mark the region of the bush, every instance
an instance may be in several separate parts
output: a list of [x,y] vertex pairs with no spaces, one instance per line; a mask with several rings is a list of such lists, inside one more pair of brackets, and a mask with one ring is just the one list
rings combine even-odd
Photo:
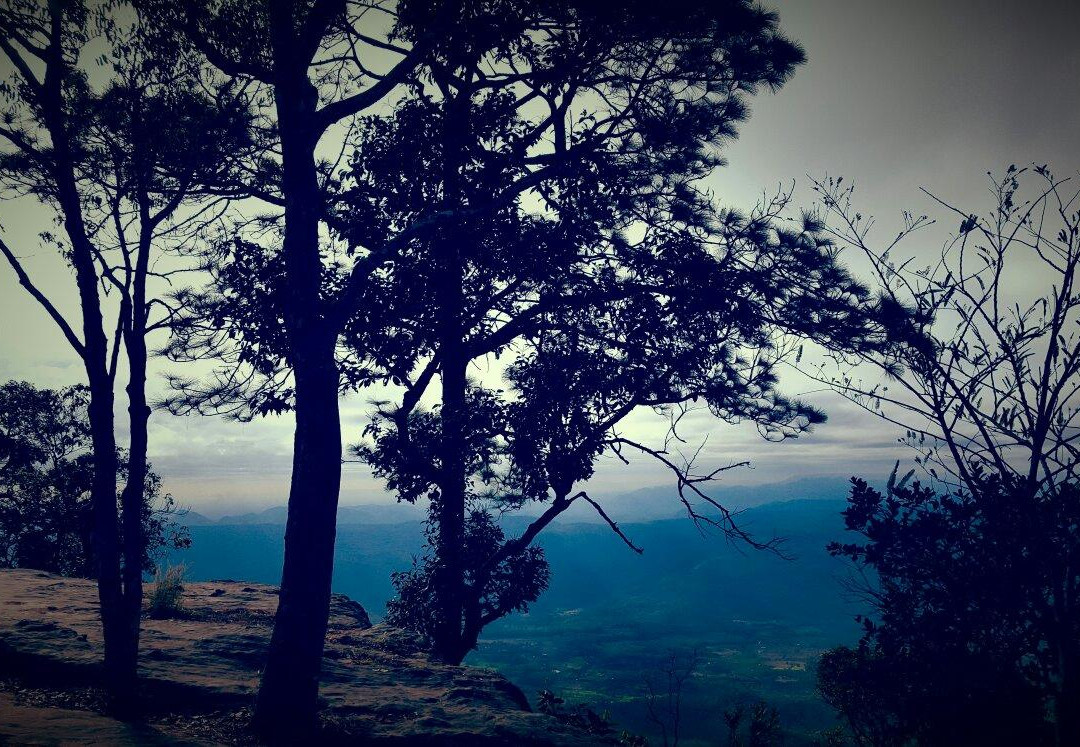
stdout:
[[884,494],[855,478],[845,516],[846,528],[862,539],[829,545],[830,553],[853,560],[859,577],[868,581],[855,588],[872,601],[873,617],[862,617],[863,635],[856,647],[839,647],[823,654],[818,667],[819,691],[845,717],[857,740],[879,746],[917,744],[1078,744],[1063,729],[1080,700],[1067,675],[1080,667],[1075,642],[1080,634],[1080,606],[1075,603],[1076,573],[1069,571],[1080,551],[1080,488],[1070,484],[1034,497],[1012,476],[988,475],[976,484],[977,491],[942,492],[893,478]]
[[182,616],[184,611],[182,597],[184,592],[183,579],[185,568],[182,564],[157,570],[155,574],[154,586],[148,597],[149,618],[158,619],[170,619]]

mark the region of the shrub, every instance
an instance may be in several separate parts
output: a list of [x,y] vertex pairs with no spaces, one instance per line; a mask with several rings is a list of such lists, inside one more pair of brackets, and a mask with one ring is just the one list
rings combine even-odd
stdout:
[[148,597],[149,616],[154,619],[167,619],[180,617],[184,611],[182,598],[184,590],[183,579],[185,568],[182,564],[157,570],[155,574],[154,586]]

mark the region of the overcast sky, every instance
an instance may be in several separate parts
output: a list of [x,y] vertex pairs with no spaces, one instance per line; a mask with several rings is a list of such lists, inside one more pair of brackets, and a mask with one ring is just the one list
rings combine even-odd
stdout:
[[[1008,164],[1048,163],[1059,176],[1080,171],[1080,49],[1075,36],[1080,24],[1080,2],[985,1],[787,0],[767,4],[779,10],[783,29],[805,46],[810,60],[777,95],[758,97],[740,138],[728,151],[729,166],[713,178],[712,185],[724,201],[749,208],[762,192],[793,181],[806,203],[805,176],[842,175],[857,182],[860,209],[875,214],[883,237],[896,230],[903,207],[917,213],[934,212],[920,186],[972,211],[989,208],[986,171],[1001,172]],[[151,458],[180,502],[210,515],[285,503],[289,471],[292,422],[286,416],[243,425],[212,418],[176,418],[156,412],[151,425]],[[706,457],[716,463],[752,459],[754,468],[730,475],[730,483],[768,482],[806,475],[845,474],[883,475],[905,452],[896,446],[896,432],[829,395],[811,394],[808,398],[829,412],[830,421],[797,441],[768,445],[747,429],[714,425],[705,416],[695,417],[688,432],[695,438],[709,437]],[[15,283],[10,271],[0,266],[0,379],[27,379],[48,387],[81,382],[82,369],[54,326]],[[26,256],[26,263],[54,290],[72,287],[70,278],[33,239],[36,213],[0,202],[0,232]],[[600,470],[591,489],[601,496],[664,483],[666,476],[657,466],[640,461],[629,468],[607,461]],[[360,465],[346,465],[342,503],[387,500],[381,489]],[[347,442],[355,439],[364,420],[365,401],[359,396],[343,403]],[[939,233],[921,235],[922,249],[935,249],[952,225],[943,223]],[[659,429],[643,417],[630,426],[640,434],[658,436]],[[151,389],[161,392],[160,363]],[[793,394],[811,385],[792,381]]]

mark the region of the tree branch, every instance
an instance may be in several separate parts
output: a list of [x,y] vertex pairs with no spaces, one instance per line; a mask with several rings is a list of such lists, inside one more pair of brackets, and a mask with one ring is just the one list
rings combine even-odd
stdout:
[[49,299],[34,284],[18,259],[3,239],[0,239],[0,251],[13,269],[20,283],[45,310],[61,330],[65,337],[81,358],[85,356],[85,347],[67,321]]

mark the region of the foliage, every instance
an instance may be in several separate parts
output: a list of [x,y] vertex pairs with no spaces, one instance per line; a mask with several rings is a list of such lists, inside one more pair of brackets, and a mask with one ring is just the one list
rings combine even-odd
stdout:
[[[783,738],[778,710],[764,701],[758,701],[748,706],[744,702],[724,711],[723,719],[728,731],[727,743],[729,747],[773,747],[782,744]],[[741,728],[745,722],[746,728]]]
[[[548,585],[549,569],[542,548],[530,547],[501,561],[493,568],[489,567],[490,561],[505,541],[504,532],[486,511],[472,511],[466,524],[466,537],[464,545],[467,551],[464,560],[467,575],[471,580],[483,573],[488,579],[476,604],[483,625],[513,612],[525,612]],[[430,644],[435,631],[435,600],[431,592],[434,561],[429,553],[424,558],[416,560],[412,569],[394,573],[392,578],[397,597],[387,603],[387,622],[418,634]]]
[[[857,358],[885,375],[885,381],[866,386],[852,370],[824,379],[857,404],[905,430],[901,440],[915,450],[917,463],[942,490],[891,481],[884,496],[855,480],[847,516],[848,528],[863,534],[867,542],[832,546],[833,553],[849,558],[873,578],[862,586],[882,619],[864,622],[865,634],[858,648],[834,650],[822,660],[822,692],[844,713],[859,739],[876,743],[928,742],[1036,743],[1053,737],[1060,745],[1080,742],[1080,618],[1075,601],[1080,582],[1075,562],[1080,515],[1075,438],[1080,410],[1075,396],[1080,386],[1080,295],[1075,291],[1080,269],[1080,195],[1068,179],[1056,178],[1045,165],[1023,170],[1011,165],[1000,179],[991,177],[992,209],[982,216],[933,198],[959,225],[929,263],[897,257],[898,244],[933,221],[905,213],[905,227],[882,248],[870,241],[871,219],[853,209],[852,189],[839,179],[817,182],[830,234],[863,253],[880,283],[881,308],[898,316],[888,343]],[[1019,279],[1035,272],[1042,278],[1034,292]]]
[[[644,5],[633,4],[622,17],[537,4],[503,7],[492,40],[465,28],[432,65],[433,85],[415,85],[391,115],[367,118],[335,202],[335,220],[351,246],[368,247],[387,235],[408,237],[385,272],[367,282],[363,320],[350,324],[344,336],[356,366],[345,370],[349,384],[382,381],[395,396],[382,402],[356,451],[403,501],[429,497],[432,503],[433,595],[462,598],[461,609],[445,612],[458,640],[440,645],[446,658],[461,659],[480,633],[471,622],[486,619],[469,605],[484,594],[485,573],[462,582],[465,516],[479,509],[499,513],[542,502],[547,509],[525,532],[497,548],[487,564],[492,567],[525,550],[548,524],[575,502],[590,503],[630,547],[641,552],[597,503],[579,489],[602,455],[644,454],[671,469],[689,517],[756,545],[702,487],[730,466],[698,473],[693,462],[671,455],[678,419],[696,401],[724,422],[750,421],[775,441],[799,435],[824,418],[814,407],[776,391],[778,364],[799,354],[794,335],[838,346],[856,345],[874,332],[865,312],[866,290],[846,273],[814,221],[782,222],[789,197],[780,194],[748,215],[719,209],[697,181],[721,164],[720,149],[746,115],[746,95],[784,82],[803,55],[780,33],[775,17],[739,1],[660,20]],[[670,422],[672,438],[661,446],[638,443],[617,433],[623,418],[650,407]],[[501,373],[498,383],[467,381],[466,369],[477,361]],[[515,23],[527,28],[546,12],[552,16],[529,44],[512,38]],[[438,375],[440,404],[425,412],[420,405]],[[489,61],[507,73],[484,74],[467,60]],[[409,234],[416,225],[433,226],[429,232]],[[481,2],[464,13],[485,11]]]
[[[404,500],[431,499],[430,555],[399,583],[414,599],[421,588],[436,599],[417,627],[431,630],[440,657],[459,662],[474,646],[484,624],[533,600],[543,585],[534,572],[521,577],[524,588],[507,594],[500,568],[534,559],[529,548],[539,532],[577,500],[591,504],[628,545],[640,551],[595,501],[575,489],[603,453],[643,452],[672,468],[689,517],[747,541],[727,510],[699,487],[725,468],[698,473],[662,448],[636,443],[618,435],[618,424],[637,408],[653,408],[674,424],[691,401],[706,404],[719,419],[753,422],[770,439],[799,435],[823,418],[815,408],[777,392],[777,365],[799,353],[789,334],[845,347],[866,333],[865,290],[846,273],[810,219],[788,226],[778,220],[781,197],[749,216],[717,209],[700,181],[723,163],[722,150],[747,117],[750,96],[783,85],[805,56],[782,32],[776,15],[747,0],[678,3],[659,12],[653,3],[536,2],[390,3],[374,29],[364,28],[364,3],[138,2],[164,36],[195,48],[224,78],[240,80],[268,133],[240,190],[273,206],[274,214],[238,221],[216,248],[212,287],[192,302],[168,352],[174,359],[215,358],[222,364],[209,383],[174,379],[173,411],[215,411],[245,418],[296,408],[298,429],[290,508],[288,535],[282,597],[258,711],[262,722],[302,705],[304,724],[313,724],[319,645],[332,569],[333,520],[340,475],[337,394],[378,383],[390,390],[359,452]],[[545,513],[520,536],[485,545],[485,560],[469,547],[477,511],[515,509],[530,501],[546,503]],[[509,361],[505,387],[468,382],[470,364]],[[364,54],[373,50],[394,61],[385,75],[372,73]],[[329,130],[347,135],[331,148],[324,138]]]
[[1077,663],[1075,641],[1080,634],[1080,609],[1073,600],[1080,578],[1069,568],[1080,547],[1080,490],[1069,484],[1033,503],[1022,499],[1023,487],[1015,477],[983,476],[977,498],[964,491],[940,494],[918,483],[892,483],[884,494],[855,478],[845,519],[848,529],[863,536],[862,543],[830,544],[830,553],[848,558],[876,582],[864,588],[877,613],[876,619],[863,618],[864,634],[857,648],[837,648],[822,657],[818,672],[821,694],[846,717],[854,734],[864,743],[887,745],[917,741],[921,744],[1033,744],[1048,741],[1054,729],[1047,719],[1060,698],[1072,709],[1078,704],[1067,686]]
[[[87,418],[88,394],[86,388],[79,385],[58,390],[40,389],[28,383],[11,381],[0,386],[0,564],[6,567],[30,567],[64,575],[94,577],[97,572],[92,549],[93,518],[90,491],[93,474]],[[181,548],[191,544],[186,529],[171,521],[174,504],[172,496],[161,492],[161,478],[150,470],[145,484],[142,525],[146,544],[142,571],[154,571],[159,551],[166,547]]]
[[[74,287],[64,300],[77,297],[80,323],[69,322],[67,305],[50,291],[41,274],[19,258],[34,253],[30,247],[12,247],[0,236],[0,254],[23,288],[60,329],[86,373],[92,458],[93,547],[105,649],[105,673],[113,709],[127,714],[136,703],[138,635],[144,571],[149,555],[144,538],[157,543],[161,523],[147,503],[161,487],[147,464],[148,420],[151,412],[146,393],[148,336],[169,326],[177,310],[169,294],[175,282],[190,270],[189,250],[224,213],[225,177],[234,173],[234,156],[245,151],[250,123],[243,101],[212,85],[177,55],[147,41],[139,31],[142,18],[128,3],[109,0],[9,0],[0,14],[0,54],[4,62],[0,85],[0,198],[45,207],[27,212],[49,218],[37,236],[71,272]],[[115,400],[121,360],[126,370],[128,449],[117,451]],[[121,522],[113,522],[118,478],[126,482],[120,498]]]

